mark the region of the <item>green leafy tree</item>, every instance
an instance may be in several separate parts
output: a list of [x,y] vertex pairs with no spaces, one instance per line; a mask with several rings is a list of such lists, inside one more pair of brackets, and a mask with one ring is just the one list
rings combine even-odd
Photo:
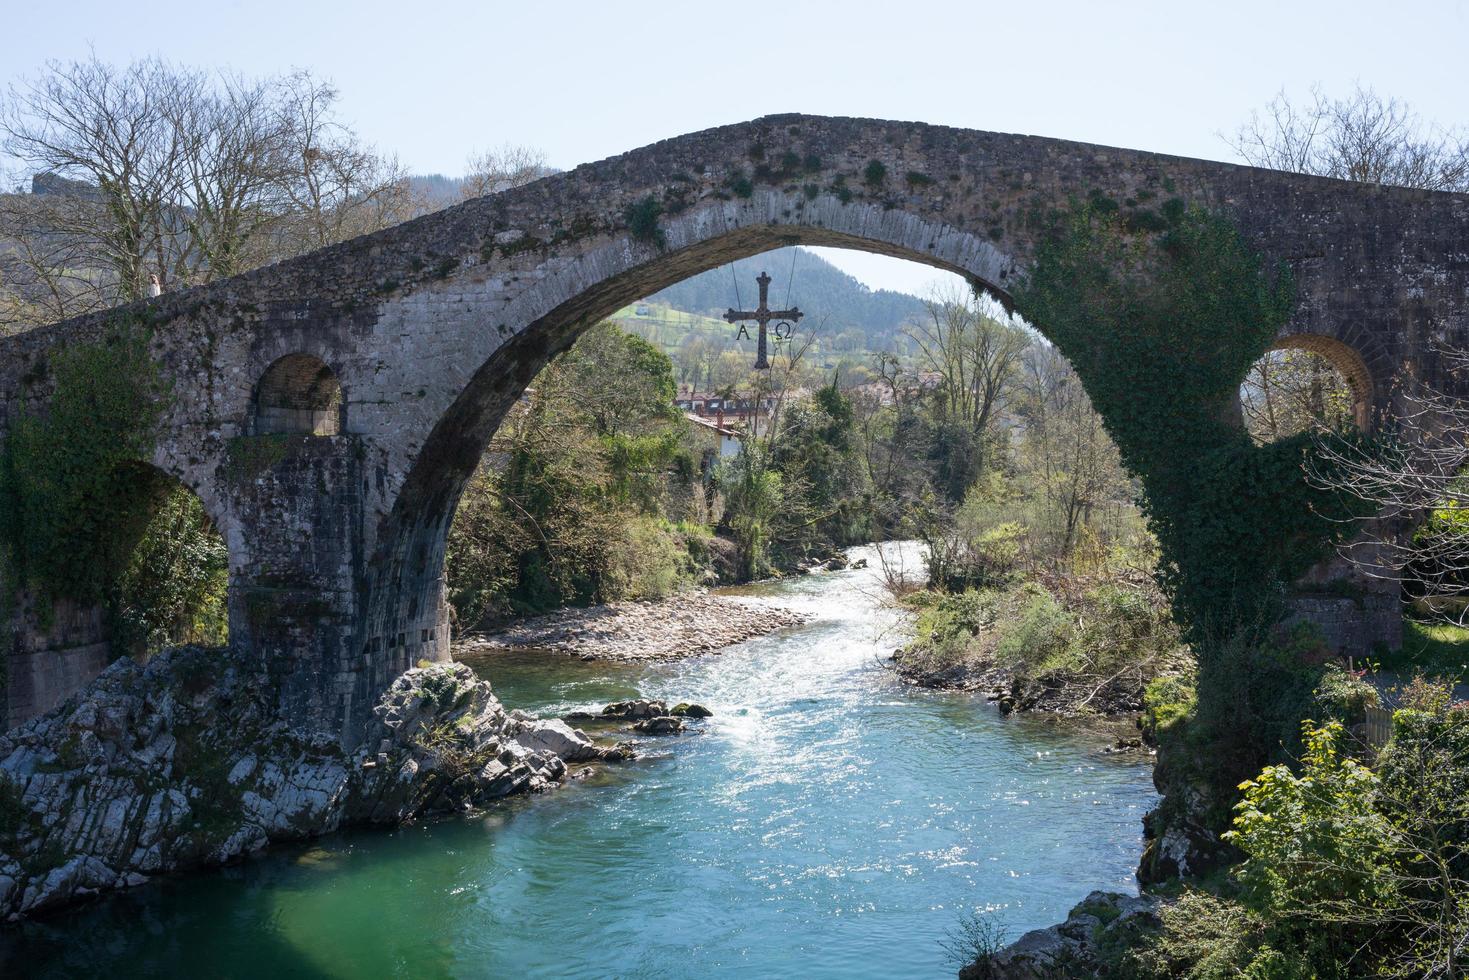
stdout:
[[786,488],[800,488],[800,500],[791,500],[788,492],[786,506],[806,518],[797,524],[789,522],[780,546],[796,553],[812,547],[844,546],[867,540],[871,527],[871,513],[866,476],[855,444],[853,407],[850,399],[839,390],[835,376],[829,384],[819,388],[809,401],[799,401],[785,410],[779,435],[772,445],[772,465],[781,475]]
[[1307,724],[1299,773],[1284,764],[1266,767],[1256,778],[1240,784],[1245,797],[1237,806],[1233,829],[1224,836],[1243,851],[1247,858],[1235,870],[1251,902],[1280,914],[1308,917],[1327,905],[1387,908],[1396,903],[1396,884],[1387,873],[1394,829],[1373,804],[1380,784],[1376,773],[1342,751],[1343,727],[1338,721],[1318,727]]
[[479,469],[466,487],[450,534],[447,563],[451,601],[461,628],[472,628],[509,615],[621,598],[659,596],[689,580],[693,570],[685,547],[688,534],[666,526],[670,495],[690,492],[697,479],[685,423],[672,406],[674,385],[670,358],[645,341],[604,323],[588,329],[574,346],[544,370],[495,436]]
[[1374,771],[1344,751],[1344,729],[1339,722],[1307,726],[1299,773],[1284,765],[1271,766],[1246,783],[1229,838],[1247,857],[1235,870],[1245,903],[1274,925],[1275,945],[1306,950],[1319,976],[1461,977],[1469,957],[1469,800],[1463,790],[1469,775],[1469,712],[1446,701],[1436,713],[1403,708],[1396,714],[1393,734]]
[[176,644],[191,643],[211,646],[224,644],[228,635],[226,596],[228,581],[228,553],[224,543],[212,525],[198,497],[180,485],[164,492],[164,500],[148,523],[123,572],[109,590],[108,603],[112,616],[113,650],[144,657]]
[[789,517],[788,499],[781,474],[767,462],[764,448],[757,442],[752,441],[738,454],[720,466],[719,482],[725,496],[725,518],[732,532],[737,546],[742,578],[753,579],[763,577],[771,571],[769,548],[772,534],[780,519]]

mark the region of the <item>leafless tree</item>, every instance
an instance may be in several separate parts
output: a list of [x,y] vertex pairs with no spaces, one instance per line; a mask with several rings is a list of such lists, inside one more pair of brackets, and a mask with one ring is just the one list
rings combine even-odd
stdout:
[[985,308],[977,296],[961,288],[939,289],[926,299],[927,318],[912,322],[903,329],[918,349],[921,367],[940,376],[938,391],[944,396],[946,412],[967,424],[976,433],[986,433],[999,416],[1025,350],[1031,344],[1031,335],[1023,328]]
[[291,119],[280,111],[282,99],[295,85],[312,84],[302,76],[256,81],[227,75],[214,79],[201,72],[174,70],[161,108],[179,144],[172,212],[181,227],[172,279],[176,285],[227,277],[267,262],[273,257],[268,233],[289,215],[289,200],[285,193],[298,134]]
[[52,322],[109,305],[113,301],[112,276],[106,268],[99,266],[90,240],[60,230],[80,224],[80,219],[67,213],[71,209],[92,208],[94,203],[63,195],[0,194],[0,285],[0,336],[42,323]]
[[1344,376],[1322,355],[1300,350],[1274,350],[1254,362],[1240,390],[1240,401],[1247,430],[1258,445],[1307,431],[1347,431],[1353,424],[1353,393]]
[[414,202],[406,182],[406,174],[395,158],[383,156],[360,142],[353,132],[335,118],[338,90],[301,72],[287,78],[287,96],[281,110],[289,117],[294,139],[284,187],[291,215],[286,222],[281,250],[290,255],[313,250],[395,224],[410,218]]
[[0,262],[7,273],[0,291],[0,323],[30,325],[145,296],[153,275],[166,290],[196,285],[405,220],[411,203],[398,165],[367,148],[335,118],[336,89],[304,72],[256,80],[174,66],[153,57],[119,69],[92,56],[83,62],[51,62],[38,78],[11,86],[0,106],[0,145],[31,174],[41,174],[50,193],[0,197]]
[[1085,529],[1107,540],[1121,536],[1121,511],[1132,513],[1132,487],[1117,450],[1070,363],[1050,344],[1036,344],[1025,356],[1021,382],[1021,434],[1016,466],[1031,513],[1025,522],[1036,539],[1029,550],[1055,561],[1070,558]]
[[547,164],[544,152],[535,148],[507,143],[498,148],[472,154],[467,163],[467,172],[461,185],[461,194],[466,199],[488,195],[526,184],[554,172]]
[[1331,99],[1319,88],[1313,88],[1309,101],[1295,104],[1282,92],[1229,139],[1229,143],[1250,165],[1379,184],[1449,191],[1469,191],[1469,135],[1462,130],[1443,130],[1424,122],[1407,104],[1359,85],[1346,99]]
[[21,87],[12,87],[0,113],[4,150],[30,168],[86,183],[95,189],[91,206],[56,209],[48,215],[59,222],[51,231],[88,246],[96,262],[111,269],[120,300],[142,298],[151,275],[167,273],[166,216],[176,196],[179,144],[162,104],[171,86],[167,66],[152,58],[119,70],[94,58],[81,62],[51,62],[42,77]]
[[1366,575],[1400,581],[1422,614],[1460,625],[1469,625],[1469,442],[1469,403],[1460,394],[1469,375],[1469,352],[1443,349],[1439,353],[1446,366],[1444,385],[1412,380],[1403,384],[1396,404],[1400,407],[1378,438],[1367,444],[1331,433],[1321,433],[1308,473],[1315,486],[1343,493],[1365,505],[1356,535],[1341,550]]

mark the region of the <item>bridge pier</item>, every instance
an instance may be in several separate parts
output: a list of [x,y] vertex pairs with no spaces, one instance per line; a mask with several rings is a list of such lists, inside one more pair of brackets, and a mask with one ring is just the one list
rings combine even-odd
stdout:
[[232,557],[229,615],[231,647],[251,654],[276,695],[282,716],[301,726],[341,733],[344,743],[353,740],[367,709],[360,706],[362,665],[360,653],[361,584],[363,565],[363,461],[360,443],[353,437],[293,434],[238,437],[232,441],[225,466],[234,488],[226,533]]
[[[101,606],[85,606],[63,599],[55,602],[45,624],[41,622],[26,592],[13,595],[14,607],[7,622],[0,618],[0,650],[6,658],[0,669],[4,697],[0,699],[0,730],[15,727],[52,709],[99,674],[112,659],[112,649],[106,631],[105,613]],[[0,595],[10,595],[9,587],[0,568]]]

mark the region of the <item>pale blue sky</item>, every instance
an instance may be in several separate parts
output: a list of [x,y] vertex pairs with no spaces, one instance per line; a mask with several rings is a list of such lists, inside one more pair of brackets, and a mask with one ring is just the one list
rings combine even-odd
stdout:
[[[1330,92],[1345,92],[1359,79],[1445,125],[1469,124],[1464,102],[1469,44],[1469,0],[1410,2],[1091,2],[736,2],[419,3],[225,2],[69,2],[50,5],[10,0],[0,15],[0,79],[34,74],[46,60],[84,57],[90,43],[104,59],[121,62],[149,54],[258,75],[306,66],[339,85],[345,115],[365,137],[419,172],[459,173],[470,151],[509,142],[538,146],[562,169],[689,131],[779,112],[869,116],[1056,137],[1217,159],[1233,158],[1222,138],[1282,88],[1300,97],[1317,81]],[[852,257],[841,263],[872,285],[914,289],[933,277],[931,270],[872,257]]]

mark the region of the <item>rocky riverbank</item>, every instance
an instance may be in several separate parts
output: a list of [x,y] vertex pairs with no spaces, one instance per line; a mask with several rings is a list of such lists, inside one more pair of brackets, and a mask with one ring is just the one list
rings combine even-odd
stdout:
[[1160,900],[1148,896],[1134,897],[1096,890],[1070,911],[1064,923],[1025,933],[1015,942],[998,950],[986,951],[959,973],[960,980],[1048,980],[1060,977],[1091,977],[1101,975],[1101,968],[1108,953],[1137,940],[1141,934],[1158,929],[1161,924],[1158,915]]
[[997,703],[1002,712],[1037,711],[1067,715],[1086,714],[1120,715],[1140,711],[1143,707],[1144,684],[1137,678],[1118,678],[1098,684],[1094,678],[1032,678],[984,659],[952,661],[927,655],[923,650],[910,647],[895,651],[892,660],[894,671],[906,682],[918,686],[976,692]]
[[979,691],[998,702],[1003,711],[1043,711],[1066,715],[1122,714],[1142,710],[1147,686],[1158,678],[1190,672],[1193,660],[1156,585],[1143,577],[1117,575],[1105,580],[1055,576],[1000,588],[972,589],[954,593],[916,592],[903,600],[916,614],[913,639],[893,656],[893,665],[902,679],[921,686]]
[[766,599],[693,593],[656,601],[615,603],[585,608],[571,608],[517,622],[499,631],[462,638],[455,645],[465,656],[505,650],[535,648],[574,655],[583,659],[634,662],[665,660],[711,652],[759,636],[804,623],[807,617]]
[[461,664],[437,664],[408,671],[380,698],[360,749],[348,754],[331,734],[297,731],[277,720],[252,671],[226,651],[184,648],[161,655],[143,667],[123,658],[56,710],[0,737],[0,918],[41,914],[100,892],[140,885],[159,872],[231,863],[272,843],[316,836],[356,824],[399,824],[427,814],[464,811],[512,794],[545,790],[569,777],[568,763],[621,760],[633,754],[626,746],[601,746],[565,722],[505,710],[486,683]]

